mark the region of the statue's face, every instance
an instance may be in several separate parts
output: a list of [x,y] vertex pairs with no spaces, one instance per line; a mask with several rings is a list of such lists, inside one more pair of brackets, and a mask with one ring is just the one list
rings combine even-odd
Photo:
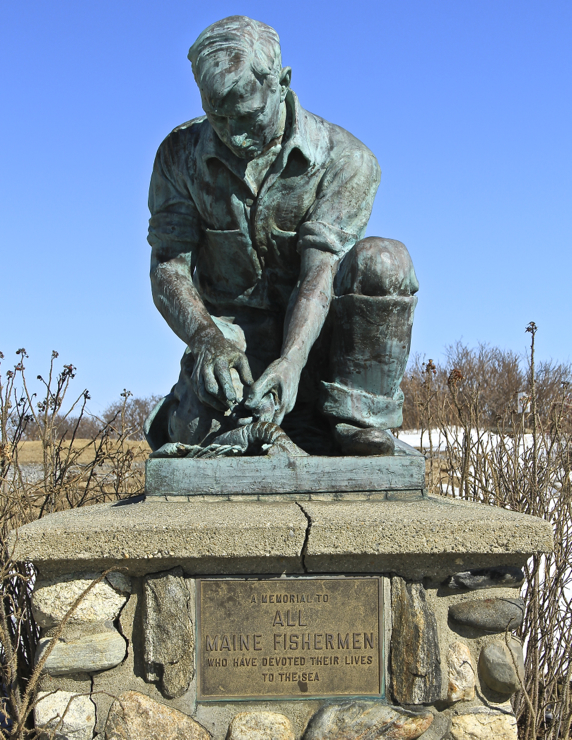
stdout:
[[215,90],[201,89],[202,105],[208,119],[219,138],[236,156],[246,159],[252,159],[261,154],[271,141],[280,133],[281,113],[289,82],[289,68],[282,71],[280,80],[269,76],[260,81],[246,68],[234,86],[222,95]]

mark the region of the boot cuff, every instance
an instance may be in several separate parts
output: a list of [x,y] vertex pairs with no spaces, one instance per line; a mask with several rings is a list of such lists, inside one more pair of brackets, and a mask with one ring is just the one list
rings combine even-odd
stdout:
[[321,381],[320,410],[327,416],[340,421],[345,421],[361,427],[373,427],[383,429],[391,429],[400,427],[403,421],[402,410],[404,396],[402,390],[398,389],[393,398],[374,394],[362,390],[354,389],[339,384]]

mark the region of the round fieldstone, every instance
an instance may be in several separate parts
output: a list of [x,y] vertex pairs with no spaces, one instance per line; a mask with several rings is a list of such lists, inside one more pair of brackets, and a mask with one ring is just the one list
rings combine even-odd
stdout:
[[187,715],[177,710],[155,701],[149,697],[137,692],[130,691],[122,694],[115,700],[110,709],[105,728],[105,740],[211,740],[211,735],[202,726]]
[[452,717],[452,724],[450,734],[451,740],[495,740],[517,740],[517,726],[515,717],[507,714],[485,713],[475,713],[455,716]]
[[[101,576],[101,572],[73,573],[48,579],[38,579],[34,589],[32,600],[33,615],[38,625],[44,628],[49,628],[60,623],[73,604],[97,578]],[[94,623],[114,620],[126,602],[128,597],[114,588],[106,579],[102,579],[83,596],[69,619],[69,624],[85,622]],[[122,583],[122,588],[126,588],[126,579],[115,576],[117,583]]]
[[34,720],[36,728],[44,731],[39,733],[39,740],[91,740],[95,724],[96,714],[96,708],[89,696],[84,696],[65,691],[58,690],[54,692],[38,692],[38,702],[34,709]]
[[325,706],[313,716],[304,735],[302,740],[347,740],[351,738],[382,738],[387,737],[393,740],[415,740],[428,730],[433,721],[433,714],[425,709],[416,714],[397,707],[393,707],[377,702],[348,702]]
[[499,642],[488,645],[480,652],[479,667],[482,679],[489,688],[501,694],[512,694],[519,690],[524,680],[524,661],[522,647],[518,641],[510,640],[508,645]]
[[519,628],[523,622],[525,605],[523,599],[519,598],[515,599],[491,598],[492,599],[471,600],[465,601],[452,605],[449,609],[449,616],[457,623],[491,632],[503,632],[508,629],[515,630]]
[[[100,632],[89,634],[72,639],[58,638],[43,667],[44,672],[54,676],[85,672],[89,673],[109,669],[114,667],[123,661],[127,647],[126,642],[122,635],[115,629],[105,629]],[[43,638],[39,642],[36,654],[36,663],[40,660],[50,645],[53,638]]]
[[243,712],[236,715],[231,722],[226,740],[295,740],[295,735],[290,720],[282,714],[271,712]]

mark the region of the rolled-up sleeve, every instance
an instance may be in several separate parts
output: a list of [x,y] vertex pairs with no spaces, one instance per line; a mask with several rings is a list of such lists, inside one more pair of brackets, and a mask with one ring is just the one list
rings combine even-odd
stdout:
[[316,200],[308,212],[299,232],[298,252],[309,247],[331,252],[341,257],[364,235],[380,180],[380,168],[374,155],[365,148],[353,149],[343,153],[327,168],[321,181]]
[[162,144],[157,153],[149,190],[149,208],[151,215],[149,223],[148,241],[152,248],[152,263],[164,262],[182,255],[186,256],[190,265],[194,266],[202,229],[200,217],[195,204],[183,178],[182,169],[176,160],[181,158],[176,139],[172,141],[173,133]]

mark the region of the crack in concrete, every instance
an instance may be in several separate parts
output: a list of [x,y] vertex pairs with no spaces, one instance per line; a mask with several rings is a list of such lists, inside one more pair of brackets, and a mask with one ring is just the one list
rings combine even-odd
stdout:
[[307,526],[303,545],[301,549],[301,562],[304,573],[309,573],[308,569],[306,565],[306,559],[308,543],[312,525],[312,520],[309,514],[304,508],[300,502],[295,502],[300,509],[304,515],[307,521]]

